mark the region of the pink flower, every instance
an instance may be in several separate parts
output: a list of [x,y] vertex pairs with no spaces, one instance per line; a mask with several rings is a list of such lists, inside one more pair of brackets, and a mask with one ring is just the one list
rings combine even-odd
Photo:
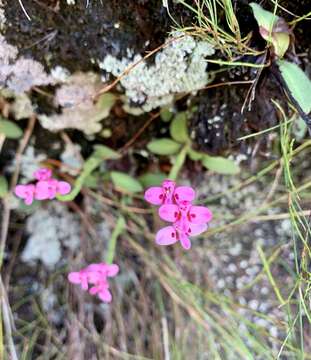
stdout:
[[16,186],[14,191],[16,196],[24,200],[25,204],[27,205],[31,205],[33,201],[35,193],[35,185],[31,184],[27,184],[29,185],[18,185]]
[[173,226],[168,226],[161,229],[157,232],[156,237],[156,243],[159,245],[170,245],[175,243],[179,241],[184,249],[189,250],[191,247],[191,243],[189,237],[198,235],[207,230],[207,224],[195,224],[183,222],[180,221],[173,224]]
[[112,299],[112,296],[110,291],[109,290],[109,286],[108,282],[102,281],[104,282],[99,282],[89,290],[89,293],[92,295],[98,295],[99,298],[104,302],[110,303]]
[[144,197],[146,201],[154,205],[168,204],[177,203],[184,200],[187,201],[192,201],[195,196],[195,191],[191,187],[187,186],[181,186],[176,188],[175,182],[171,180],[164,180],[161,187],[152,187],[146,190]]
[[71,190],[71,185],[67,182],[63,181],[59,181],[51,177],[52,175],[52,170],[45,168],[41,168],[33,174],[37,181],[37,184],[21,185],[17,185],[15,188],[15,195],[25,200],[25,204],[30,205],[33,201],[33,199],[39,200],[54,199],[58,195],[64,195],[68,194]]
[[212,213],[206,206],[195,206],[190,203],[195,198],[195,191],[191,187],[185,186],[176,187],[176,183],[170,180],[166,180],[162,183],[162,187],[150,187],[145,193],[145,199],[149,202],[156,205],[161,205],[158,211],[160,218],[173,224],[159,230],[156,235],[156,243],[159,245],[170,245],[180,241],[181,245],[187,250],[191,248],[190,236],[198,235],[207,230],[207,224],[212,218]]
[[57,194],[64,195],[68,194],[71,190],[71,188],[70,184],[64,181],[59,181],[55,179],[47,179],[49,180],[39,181],[37,182],[36,187],[35,199],[38,200],[54,199],[55,198]]
[[[114,264],[108,265],[110,264],[101,263],[97,264],[91,264],[85,268],[77,272],[72,272],[68,274],[68,279],[70,283],[77,284],[81,284],[81,288],[84,290],[88,290],[91,295],[97,295],[102,301],[107,303],[111,302],[112,298],[109,288],[108,277],[113,277],[117,275],[119,271],[118,265]],[[89,288],[90,284],[92,286]]]
[[81,284],[81,288],[84,290],[88,290],[88,272],[85,270],[83,269],[77,272],[70,272],[68,275],[68,281],[74,284]]
[[39,181],[37,182],[36,187],[35,199],[38,200],[54,199],[56,195],[57,191],[57,187],[58,181],[55,179],[47,179],[49,180],[45,180]]
[[33,176],[39,181],[43,181],[48,180],[52,177],[52,173],[51,169],[45,168],[41,168],[34,172]]
[[171,222],[175,222],[181,220],[190,222],[196,224],[200,224],[209,222],[212,218],[212,214],[210,210],[206,207],[202,206],[194,206],[188,201],[181,201],[178,205],[170,204],[166,205],[162,205],[159,209],[159,214],[160,218],[166,221]]

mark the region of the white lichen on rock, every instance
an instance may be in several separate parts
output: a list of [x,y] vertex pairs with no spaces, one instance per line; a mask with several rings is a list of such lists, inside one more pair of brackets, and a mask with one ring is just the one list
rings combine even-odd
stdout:
[[5,29],[7,20],[6,22],[6,19],[4,5],[4,1],[2,0],[0,0],[0,30],[2,33]]
[[[41,162],[45,160],[48,157],[44,154],[37,154],[35,153],[35,149],[32,145],[28,146],[26,150],[21,156],[21,161],[20,176],[21,174],[19,181],[22,183],[27,183],[33,181],[33,173],[41,167]],[[13,165],[9,168],[12,172],[15,167],[16,162],[17,161],[13,160],[12,164]]]
[[14,98],[11,108],[12,113],[14,114],[14,118],[17,120],[28,118],[34,113],[34,109],[30,99],[28,95],[24,93],[23,94],[17,95]]
[[38,62],[31,59],[28,59],[21,57],[11,66],[11,71],[7,83],[8,88],[12,90],[17,94],[19,94],[28,91],[35,86],[42,86],[51,84],[53,81],[51,77],[45,72],[43,65]]
[[22,57],[17,58],[18,54],[18,49],[14,46],[8,44],[3,35],[0,35],[0,88],[7,88],[18,94],[28,91],[35,86],[39,86],[51,84],[55,82],[53,78],[46,73],[42,64],[32,59],[29,59]]
[[41,125],[51,131],[57,131],[68,128],[77,129],[82,131],[87,134],[93,134],[100,131],[102,127],[100,121],[109,115],[110,110],[114,102],[114,96],[111,94],[105,94],[96,101],[96,97],[102,85],[101,79],[97,74],[91,73],[77,73],[68,78],[67,82],[60,87],[56,92],[54,101],[56,106],[62,107],[62,113],[48,116],[44,114],[39,115],[39,118]]
[[125,89],[125,93],[128,99],[129,103],[134,103],[137,107],[141,107],[146,112],[160,106],[166,105],[172,102],[175,94],[193,92],[205,86],[210,80],[209,76],[206,70],[207,66],[206,57],[214,54],[214,49],[212,45],[205,41],[197,41],[192,36],[175,33],[172,38],[169,38],[170,43],[155,55],[155,61],[153,65],[148,65],[146,61],[142,60],[142,56],[138,54],[133,57],[129,56],[120,60],[111,55],[107,55],[99,64],[100,68],[117,77],[132,65],[140,61],[136,66],[131,69],[129,73],[121,78],[120,82]]
[[65,166],[62,165],[60,169],[62,172],[66,172],[73,176],[77,176],[80,172],[83,165],[82,157],[81,152],[81,145],[77,144],[66,143],[64,151],[61,153],[60,158],[63,164],[67,165]]
[[63,204],[56,202],[51,202],[44,208],[40,208],[33,213],[27,220],[26,227],[29,237],[25,249],[24,249],[21,257],[24,262],[33,263],[38,260],[41,260],[46,267],[51,268],[55,266],[61,259],[62,255],[62,247],[71,249],[72,250],[76,249],[79,244],[80,238],[80,230],[81,230],[77,215],[69,212]]

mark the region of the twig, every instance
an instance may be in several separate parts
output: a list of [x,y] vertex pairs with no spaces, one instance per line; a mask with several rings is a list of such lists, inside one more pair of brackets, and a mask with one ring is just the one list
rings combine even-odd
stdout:
[[13,339],[12,332],[12,316],[10,316],[11,312],[9,306],[5,290],[2,280],[1,276],[0,279],[0,288],[1,286],[0,293],[1,302],[2,318],[5,329],[5,333],[7,341],[10,351],[10,359],[13,360],[18,360],[18,358]]
[[[16,154],[16,163],[14,172],[11,179],[10,186],[10,190],[12,191],[17,183],[18,176],[19,176],[21,161],[21,156],[25,149],[28,143],[33,131],[37,117],[33,116],[29,119],[27,128],[21,141]],[[3,199],[3,208],[2,224],[0,242],[0,270],[2,266],[5,245],[8,233],[10,218],[10,205],[7,197]]]
[[4,142],[6,138],[4,134],[0,134],[0,152],[1,152]]
[[126,151],[141,135],[146,129],[160,114],[160,112],[156,112],[158,113],[152,115],[148,120],[139,130],[118,152],[122,153]]

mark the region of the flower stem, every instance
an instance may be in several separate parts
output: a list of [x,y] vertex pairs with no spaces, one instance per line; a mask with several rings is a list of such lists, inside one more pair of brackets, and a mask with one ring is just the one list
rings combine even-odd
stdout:
[[105,258],[105,262],[108,264],[114,263],[113,262],[113,261],[115,253],[117,239],[122,233],[125,227],[125,221],[123,217],[121,216],[119,216],[115,227],[112,234],[109,242],[108,245],[107,253]]
[[187,153],[189,149],[189,144],[185,144],[181,151],[180,152],[177,156],[175,160],[174,164],[169,174],[169,179],[174,180],[176,180],[179,172],[181,169],[185,161]]

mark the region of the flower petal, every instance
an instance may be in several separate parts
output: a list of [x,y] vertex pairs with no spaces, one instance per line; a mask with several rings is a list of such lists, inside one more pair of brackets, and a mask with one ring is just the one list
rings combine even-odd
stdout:
[[112,299],[112,296],[109,290],[107,289],[102,289],[98,294],[98,296],[103,302],[110,303]]
[[161,187],[152,187],[148,189],[147,189],[144,195],[145,200],[150,203],[154,205],[159,205],[163,203],[164,197],[163,191]]
[[14,190],[15,195],[18,197],[23,199],[27,197],[27,195],[29,192],[33,192],[35,188],[34,185],[30,184],[28,185],[17,185]]
[[173,244],[177,242],[177,237],[176,232],[173,226],[168,226],[159,230],[156,235],[156,243],[159,245],[169,245]]
[[201,206],[191,206],[191,207],[188,213],[190,221],[195,224],[200,224],[208,222],[212,219],[212,213],[207,207]]
[[193,188],[188,186],[180,186],[176,188],[174,192],[174,198],[177,203],[181,201],[187,201],[191,202],[195,197],[195,192]]
[[85,275],[81,277],[81,287],[83,290],[87,290],[88,288],[88,280],[86,276],[87,275]]
[[107,276],[109,277],[113,277],[117,275],[119,271],[119,266],[115,264],[112,264],[107,266]]
[[70,193],[71,189],[71,185],[67,182],[63,181],[58,181],[57,188],[57,193],[59,193],[61,195],[66,195],[66,194]]
[[34,197],[33,193],[28,193],[27,196],[26,196],[24,201],[26,205],[31,205],[33,201]]
[[68,275],[68,281],[74,284],[79,284],[81,283],[81,279],[80,272],[70,272]]
[[98,293],[99,293],[100,289],[98,286],[94,286],[89,289],[89,293],[92,295],[94,295]]
[[33,175],[37,180],[41,181],[45,181],[50,179],[52,175],[52,173],[51,169],[45,168],[41,168],[36,171],[35,171]]
[[35,194],[35,199],[38,200],[45,200],[50,198],[51,194],[51,190],[48,181],[38,181],[36,185]]
[[182,246],[185,250],[189,250],[191,247],[191,242],[189,238],[186,234],[182,233],[180,233],[180,241]]
[[179,214],[179,209],[177,205],[169,204],[165,205],[162,205],[159,209],[158,211],[160,218],[166,221],[170,222],[174,222],[178,220]]
[[189,223],[188,232],[187,230],[188,236],[195,236],[200,234],[206,231],[208,227],[209,226],[205,223],[201,224],[195,224]]

